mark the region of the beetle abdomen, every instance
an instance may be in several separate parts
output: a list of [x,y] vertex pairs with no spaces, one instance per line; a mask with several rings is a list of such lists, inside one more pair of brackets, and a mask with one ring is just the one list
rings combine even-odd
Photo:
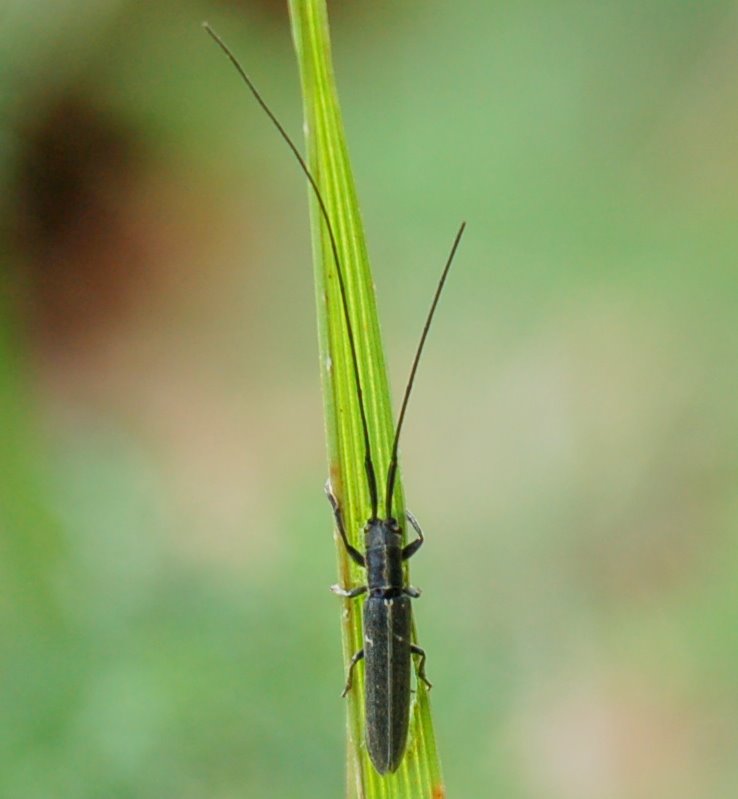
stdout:
[[403,756],[408,730],[410,698],[410,665],[411,605],[409,597],[402,596],[390,598],[371,596],[364,603],[365,690],[366,736],[367,749],[378,773],[395,772]]

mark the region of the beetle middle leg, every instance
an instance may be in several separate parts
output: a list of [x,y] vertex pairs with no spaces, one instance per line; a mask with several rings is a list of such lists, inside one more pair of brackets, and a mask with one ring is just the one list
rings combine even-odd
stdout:
[[422,648],[414,644],[411,644],[410,649],[412,654],[419,656],[420,660],[417,669],[417,676],[426,685],[428,689],[432,688],[432,685],[427,678],[425,673],[426,653]]
[[354,668],[359,661],[364,658],[364,649],[362,648],[354,654],[350,662],[347,681],[341,696],[345,698],[352,686],[353,674]]
[[338,500],[332,491],[330,480],[325,483],[325,492],[332,507],[335,519],[336,525],[345,547],[348,554],[354,562],[363,567],[365,566],[365,558],[358,550],[349,543],[340,506]]
[[407,519],[418,535],[418,538],[404,547],[402,551],[402,559],[407,560],[408,559],[417,552],[424,542],[424,536],[421,528],[413,514],[409,511],[406,511],[406,515]]
[[354,598],[366,592],[369,588],[365,585],[360,586],[350,589],[343,589],[340,585],[336,584],[331,586],[330,590],[337,595],[346,598]]

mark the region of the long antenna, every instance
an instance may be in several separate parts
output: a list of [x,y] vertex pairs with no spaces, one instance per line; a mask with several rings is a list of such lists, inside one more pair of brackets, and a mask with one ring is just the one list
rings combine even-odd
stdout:
[[386,491],[386,515],[388,519],[391,515],[391,507],[396,477],[398,461],[398,449],[400,436],[410,395],[412,390],[418,366],[431,323],[449,271],[467,223],[463,221],[456,235],[449,255],[436,289],[432,303],[424,325],[420,340],[412,365],[401,408],[395,433],[390,463],[388,469]]
[[292,152],[306,177],[316,197],[321,214],[327,227],[332,252],[336,266],[344,315],[346,324],[357,391],[365,450],[365,467],[372,510],[372,520],[378,516],[378,496],[376,478],[372,459],[366,414],[359,372],[356,346],[348,308],[347,294],[336,240],[326,205],[316,182],[299,150],[269,107],[231,50],[206,21],[202,26],[228,58]]

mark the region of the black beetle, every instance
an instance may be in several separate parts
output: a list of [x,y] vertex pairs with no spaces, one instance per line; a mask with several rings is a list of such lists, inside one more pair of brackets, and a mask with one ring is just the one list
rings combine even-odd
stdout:
[[[352,658],[343,696],[351,689],[353,669],[361,659],[365,659],[365,707],[367,748],[373,764],[380,774],[395,771],[401,762],[407,739],[410,704],[410,662],[412,654],[419,656],[418,677],[430,688],[425,672],[425,651],[411,642],[412,616],[410,599],[420,596],[420,590],[405,584],[402,563],[418,551],[425,540],[422,531],[413,514],[407,511],[405,516],[419,537],[403,547],[402,529],[391,510],[398,460],[399,439],[421,354],[443,286],[465,227],[463,222],[457,234],[436,290],[413,362],[398,420],[387,477],[385,504],[386,518],[379,518],[377,489],[353,338],[343,287],[344,308],[352,354],[365,444],[365,468],[372,512],[364,527],[365,556],[349,543],[339,503],[328,482],[326,492],[333,509],[337,528],[348,554],[354,562],[367,570],[367,585],[347,589],[334,585],[332,590],[343,597],[352,598],[368,593],[363,610],[363,647]],[[343,281],[339,267],[337,271],[341,285]]]
[[378,516],[378,495],[353,329],[351,324],[344,278],[336,240],[328,211],[316,181],[298,149],[266,103],[232,52],[206,22],[204,27],[230,60],[297,160],[314,193],[328,233],[338,279],[357,392],[365,450],[365,467],[372,514],[364,526],[365,556],[349,543],[339,503],[328,482],[326,492],[332,506],[338,530],[349,557],[367,570],[367,584],[349,589],[333,585],[332,590],[343,597],[354,598],[367,593],[363,611],[363,648],[352,657],[343,697],[351,689],[353,669],[360,660],[365,659],[365,709],[367,749],[375,769],[381,774],[395,771],[401,762],[405,749],[409,722],[411,654],[419,656],[418,677],[430,688],[425,672],[425,651],[411,642],[412,622],[411,599],[420,596],[419,589],[404,584],[403,563],[418,551],[424,540],[422,531],[413,515],[406,511],[406,517],[418,536],[413,542],[403,546],[403,530],[391,511],[398,461],[398,444],[407,406],[425,341],[449,270],[465,227],[463,222],[457,233],[436,290],[413,362],[398,420],[387,477],[385,501],[386,518]]

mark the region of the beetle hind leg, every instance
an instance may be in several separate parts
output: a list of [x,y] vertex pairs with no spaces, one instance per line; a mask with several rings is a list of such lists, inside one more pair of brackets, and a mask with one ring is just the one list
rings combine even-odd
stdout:
[[353,678],[353,672],[354,668],[359,661],[364,658],[364,649],[362,648],[354,654],[350,663],[347,681],[342,693],[342,697],[345,698],[349,691],[351,690]]
[[425,673],[426,655],[425,651],[420,647],[414,644],[411,644],[411,653],[415,655],[419,656],[420,660],[417,669],[417,677],[425,684],[428,689],[432,689],[432,685],[427,678]]

